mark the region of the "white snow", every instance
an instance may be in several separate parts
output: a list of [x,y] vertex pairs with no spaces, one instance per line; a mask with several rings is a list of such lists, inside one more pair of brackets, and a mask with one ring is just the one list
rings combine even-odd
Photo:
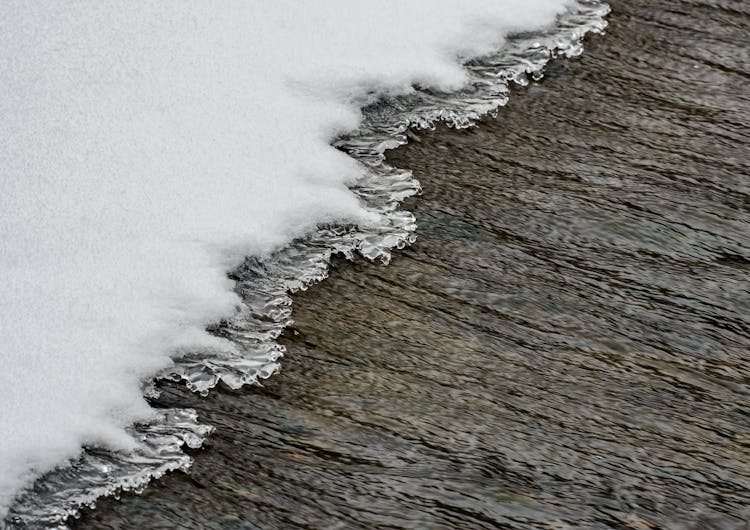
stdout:
[[268,253],[326,220],[370,221],[347,187],[362,171],[352,159],[328,145],[335,136],[357,126],[363,101],[373,93],[404,93],[415,85],[454,90],[466,80],[461,61],[497,48],[508,31],[549,25],[565,6],[565,0],[254,0],[122,0],[4,0],[0,5],[0,430],[0,520],[16,493],[41,473],[77,455],[83,443],[125,449],[132,443],[122,428],[152,413],[141,395],[141,382],[169,365],[182,349],[230,347],[205,333],[205,325],[234,312],[238,301],[225,274],[242,255]]

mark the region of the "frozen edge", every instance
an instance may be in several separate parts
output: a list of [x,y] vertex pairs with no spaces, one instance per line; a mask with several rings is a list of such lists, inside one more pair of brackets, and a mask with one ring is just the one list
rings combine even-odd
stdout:
[[[353,260],[355,252],[374,262],[389,263],[393,248],[403,248],[416,240],[416,223],[413,214],[400,208],[401,201],[422,191],[419,183],[408,170],[400,170],[385,163],[385,152],[407,143],[406,130],[434,128],[439,122],[455,128],[471,127],[485,115],[493,115],[507,103],[512,85],[523,87],[543,76],[543,68],[554,58],[579,56],[583,51],[583,39],[588,33],[601,34],[606,29],[609,6],[597,0],[577,0],[559,17],[556,25],[547,32],[512,36],[498,53],[465,64],[471,78],[467,88],[457,93],[443,94],[418,91],[412,95],[380,101],[364,107],[364,121],[358,130],[335,141],[334,145],[366,166],[366,176],[351,188],[370,211],[380,214],[381,223],[370,227],[326,226],[267,258],[249,257],[231,274],[243,303],[237,315],[210,328],[210,332],[233,341],[237,348],[236,354],[188,354],[176,360],[174,366],[156,378],[184,381],[187,387],[203,396],[221,382],[234,390],[270,377],[280,369],[279,360],[287,350],[275,341],[293,322],[291,295],[327,278],[332,257],[339,254]],[[134,425],[130,430],[139,443],[137,449],[127,454],[86,447],[79,459],[40,478],[18,497],[2,526],[7,529],[28,528],[68,528],[66,520],[79,517],[83,508],[93,509],[98,498],[129,492],[141,493],[148,483],[173,470],[187,471],[193,461],[184,448],[199,449],[214,428],[199,423],[197,413],[191,409],[156,409],[152,422]],[[153,380],[144,385],[144,394],[151,399],[159,395]]]

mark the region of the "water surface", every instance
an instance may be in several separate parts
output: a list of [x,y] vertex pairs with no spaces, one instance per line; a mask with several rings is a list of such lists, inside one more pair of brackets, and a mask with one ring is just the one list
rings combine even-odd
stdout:
[[750,5],[741,1],[631,0],[613,3],[608,36],[591,40],[581,60],[555,62],[542,82],[515,94],[508,106],[473,130],[414,133],[412,143],[391,153],[391,164],[412,169],[426,191],[407,206],[417,215],[419,239],[385,267],[339,260],[330,279],[294,298],[295,325],[282,339],[288,349],[281,372],[260,386],[238,391],[220,389],[203,399],[176,385],[166,385],[158,406],[191,406],[216,430],[189,475],[174,473],[139,494],[102,502],[74,525],[81,528],[509,528],[740,529],[750,520],[750,162],[750,47]]

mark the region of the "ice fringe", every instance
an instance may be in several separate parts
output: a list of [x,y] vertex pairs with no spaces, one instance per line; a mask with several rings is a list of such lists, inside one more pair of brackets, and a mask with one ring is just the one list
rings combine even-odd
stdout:
[[[576,0],[547,32],[514,35],[499,52],[465,64],[471,81],[463,91],[448,94],[418,91],[408,96],[379,101],[364,108],[364,119],[359,129],[337,140],[334,145],[366,166],[366,176],[351,188],[369,210],[380,214],[381,224],[364,229],[353,226],[321,226],[317,231],[267,258],[248,257],[231,275],[244,304],[233,318],[217,324],[211,331],[234,342],[238,353],[184,355],[162,378],[183,381],[191,390],[205,395],[221,381],[233,390],[269,377],[279,369],[279,360],[286,351],[275,339],[292,323],[292,294],[326,278],[331,258],[337,254],[352,258],[357,252],[369,260],[388,264],[393,248],[401,248],[415,241],[416,220],[410,212],[400,209],[401,201],[420,192],[420,185],[409,172],[385,164],[385,152],[406,143],[408,128],[427,129],[439,123],[465,129],[507,103],[512,86],[525,86],[532,80],[542,79],[544,66],[554,58],[579,56],[583,51],[583,37],[604,32],[609,6],[597,0]],[[131,427],[140,444],[137,450],[126,454],[87,448],[78,460],[41,478],[17,499],[3,525],[6,529],[35,528],[67,528],[66,521],[79,516],[82,509],[94,507],[97,498],[142,491],[149,482],[173,470],[188,470],[193,460],[183,449],[200,447],[213,428],[199,423],[193,409],[160,409],[154,422]],[[150,382],[143,391],[148,394],[156,391]]]

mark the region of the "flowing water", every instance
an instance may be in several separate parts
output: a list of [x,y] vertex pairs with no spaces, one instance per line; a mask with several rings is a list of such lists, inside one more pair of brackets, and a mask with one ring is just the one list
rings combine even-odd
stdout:
[[[259,385],[231,391],[232,377],[223,368],[202,378],[189,370],[177,374],[197,390],[225,381],[204,399],[180,384],[162,383],[154,405],[169,410],[191,406],[215,432],[196,453],[190,474],[170,473],[139,494],[104,500],[71,525],[82,528],[608,528],[741,529],[750,520],[750,274],[750,5],[740,0],[634,0],[614,2],[607,37],[593,37],[581,59],[554,61],[543,79],[514,94],[497,116],[467,130],[410,131],[411,143],[389,153],[389,164],[412,170],[425,192],[405,205],[416,217],[418,239],[385,267],[361,260],[334,259],[331,277],[294,297],[294,324],[280,339],[287,351],[280,372]],[[285,271],[281,258],[272,265],[249,261],[235,274],[240,283],[268,277],[269,268]],[[404,196],[417,190],[407,174],[392,171]],[[378,160],[378,150],[362,154],[355,139],[342,140],[342,149]],[[286,300],[271,307],[276,322],[289,323]],[[411,240],[411,217],[398,216],[404,231],[392,244]],[[458,115],[490,109],[485,100]]]

